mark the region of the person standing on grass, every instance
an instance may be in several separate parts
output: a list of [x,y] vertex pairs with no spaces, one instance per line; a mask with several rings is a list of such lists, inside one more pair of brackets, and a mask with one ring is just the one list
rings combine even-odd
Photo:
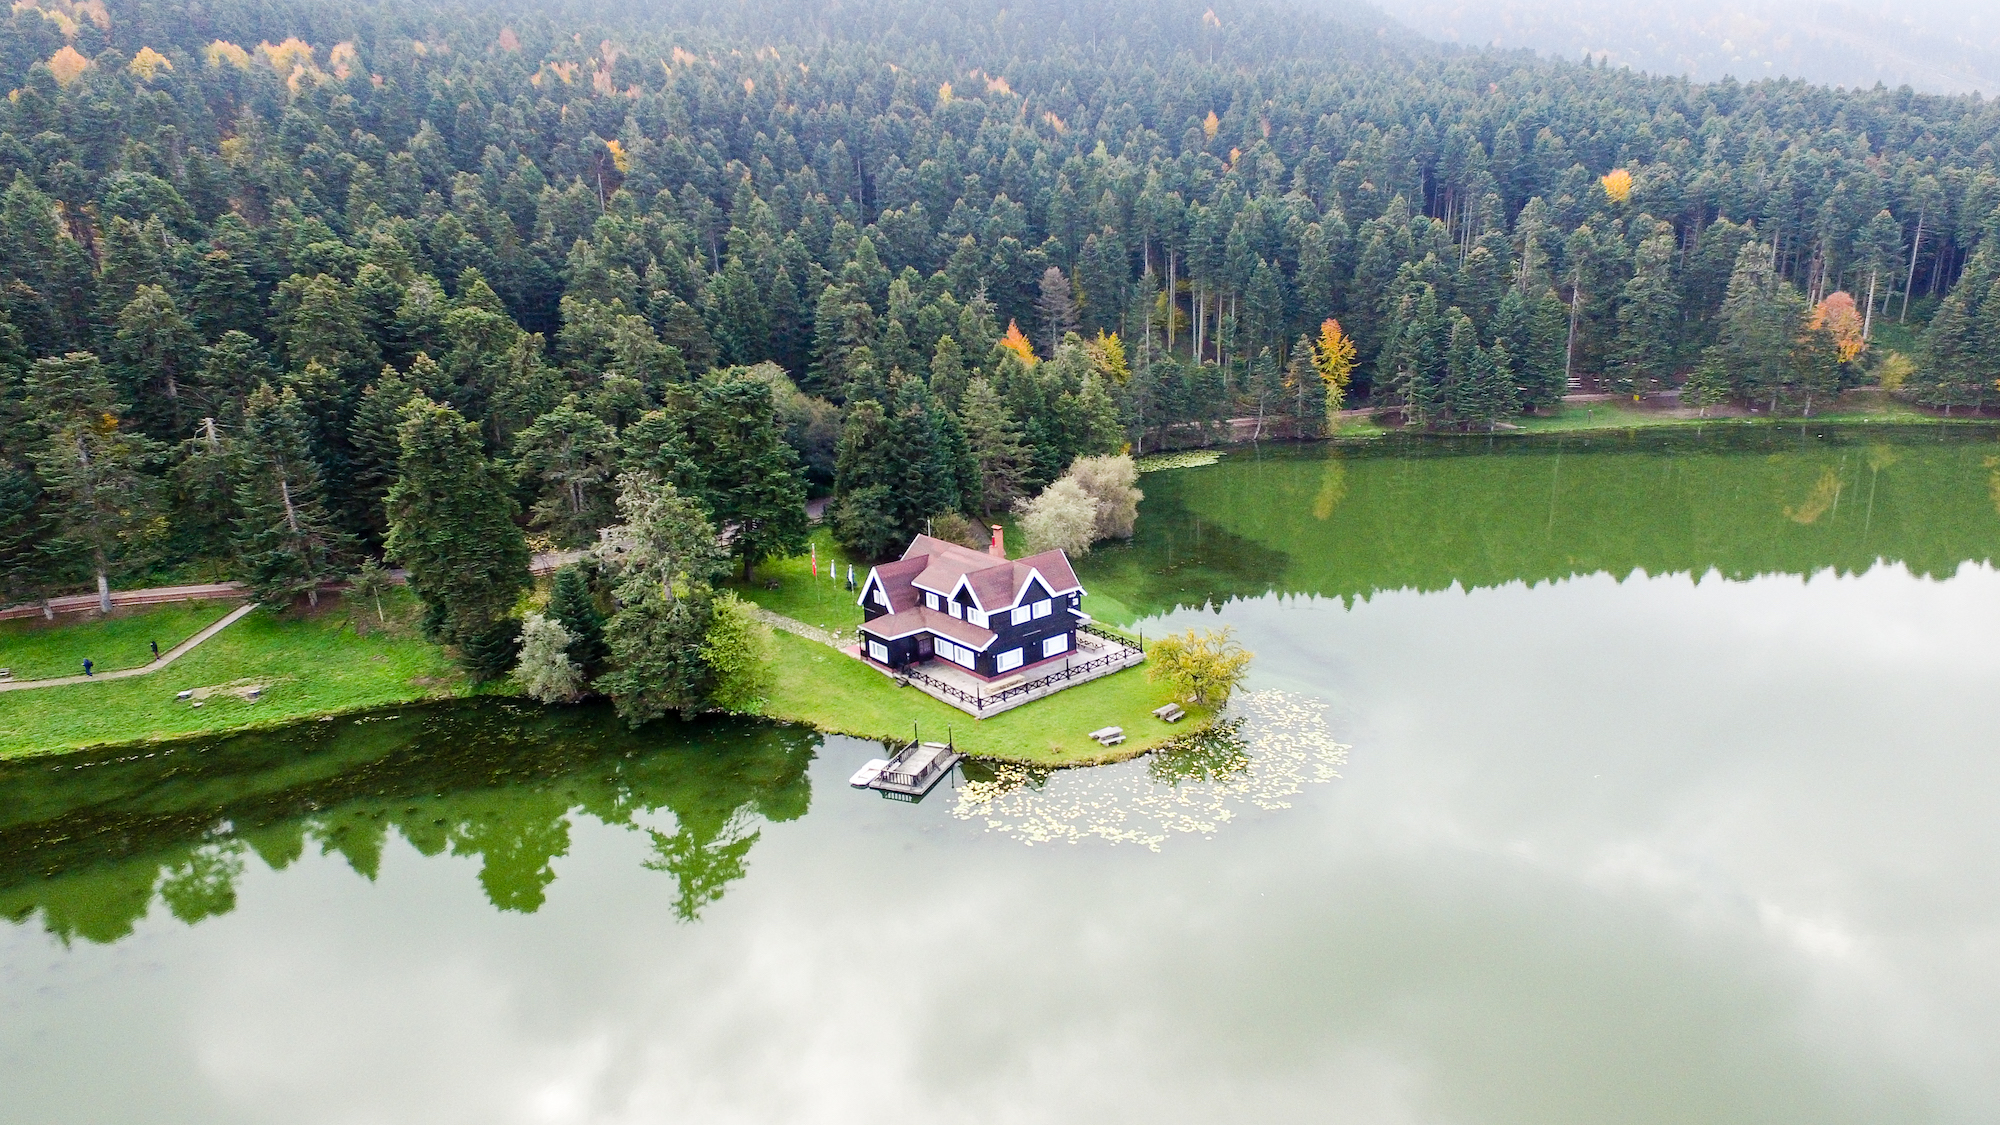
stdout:
[[93,661],[89,658],[84,658],[82,662],[84,673],[87,677],[93,677]]
[[149,641],[153,660],[157,662],[160,658],[160,651],[156,640]]

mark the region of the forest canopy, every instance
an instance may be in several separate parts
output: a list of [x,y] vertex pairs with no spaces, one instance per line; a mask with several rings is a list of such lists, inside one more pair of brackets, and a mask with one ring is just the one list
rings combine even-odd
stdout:
[[[1868,375],[1857,341],[1887,320],[1931,325],[1903,390],[1932,406],[1979,407],[2000,377],[1999,186],[1994,102],[1783,82],[1694,84],[1583,64],[1425,46],[1370,17],[1175,0],[668,3],[639,7],[22,0],[0,31],[0,568],[7,601],[207,560],[272,592],[307,592],[383,549],[396,511],[466,509],[467,527],[513,523],[547,546],[584,546],[614,517],[621,478],[640,471],[691,499],[732,543],[743,568],[801,543],[806,490],[833,492],[835,528],[850,545],[883,552],[943,513],[990,514],[1060,478],[1077,458],[1205,440],[1223,419],[1253,413],[1294,437],[1320,434],[1342,404],[1396,407],[1414,425],[1464,429],[1548,406],[1579,380],[1638,393],[1688,383],[1692,396],[1802,412]],[[475,558],[481,574],[521,566],[522,544],[488,528],[473,549],[440,530],[424,558]],[[499,603],[441,629],[512,644]],[[405,467],[410,449],[448,450],[471,465]]]

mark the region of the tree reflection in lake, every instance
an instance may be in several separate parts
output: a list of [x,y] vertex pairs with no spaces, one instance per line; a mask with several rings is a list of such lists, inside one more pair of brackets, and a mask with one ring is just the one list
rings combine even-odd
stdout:
[[[747,722],[656,723],[634,733],[601,707],[543,708],[483,700],[165,746],[0,763],[0,915],[20,924],[34,917],[60,939],[107,943],[127,936],[157,901],[188,925],[234,909],[237,881],[251,856],[274,870],[286,868],[312,848],[341,856],[358,875],[375,880],[391,830],[422,855],[478,856],[480,885],[496,909],[532,913],[542,905],[578,814],[648,834],[654,855],[645,865],[677,880],[676,914],[691,922],[744,872],[761,823],[793,820],[806,812],[810,795],[806,772],[819,736],[802,728]],[[672,813],[670,830],[650,814]]]
[[1923,576],[1948,577],[1965,561],[1991,561],[2000,551],[2000,431],[1989,425],[1893,427],[1723,427],[1507,438],[1393,438],[1347,446],[1285,446],[1238,450],[1217,465],[1147,474],[1146,499],[1133,541],[1096,549],[1078,565],[1096,615],[1126,621],[1276,592],[1364,600],[1382,591],[1491,588],[1592,574],[1716,573],[1735,581],[1766,574],[1862,573],[1883,559]]

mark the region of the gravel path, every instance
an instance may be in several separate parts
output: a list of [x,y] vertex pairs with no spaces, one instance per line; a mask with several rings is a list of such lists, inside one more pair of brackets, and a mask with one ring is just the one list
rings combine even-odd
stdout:
[[32,680],[0,682],[0,692],[12,691],[122,679],[146,675],[162,669],[258,607],[258,603],[249,603],[238,608],[162,655],[158,660],[143,666],[107,672],[92,676],[79,675]]

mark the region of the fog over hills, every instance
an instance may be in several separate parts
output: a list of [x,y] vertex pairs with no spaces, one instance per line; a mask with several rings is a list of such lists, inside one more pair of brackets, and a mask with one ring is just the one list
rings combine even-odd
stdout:
[[1731,76],[1744,80],[1783,76],[1848,87],[1901,86],[1934,93],[2000,92],[2000,5],[1988,0],[1947,0],[1919,5],[1860,4],[1834,0],[1683,0],[1674,4],[1627,4],[1594,0],[1377,0],[1388,14],[1427,36],[1470,46],[1531,49],[1551,56],[1574,58],[1587,54],[1612,65],[1709,81]]

